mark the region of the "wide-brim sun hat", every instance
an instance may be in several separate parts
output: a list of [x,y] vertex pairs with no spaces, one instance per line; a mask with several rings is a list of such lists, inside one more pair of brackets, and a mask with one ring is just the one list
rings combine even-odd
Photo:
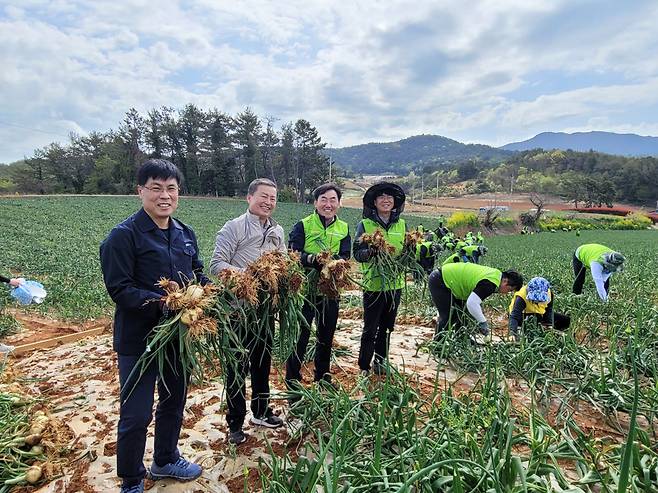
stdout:
[[380,182],[370,187],[365,193],[363,197],[363,204],[365,207],[374,208],[374,203],[376,198],[384,194],[391,195],[394,199],[394,207],[398,212],[402,212],[406,200],[406,196],[402,188],[396,184],[388,182]]

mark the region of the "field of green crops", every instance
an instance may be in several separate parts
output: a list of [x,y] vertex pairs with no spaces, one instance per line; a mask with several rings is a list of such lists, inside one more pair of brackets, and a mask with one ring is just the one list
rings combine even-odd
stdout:
[[[421,387],[412,375],[398,373],[394,367],[382,381],[358,383],[358,391],[329,393],[310,387],[298,416],[306,433],[306,448],[298,457],[276,456],[262,464],[261,479],[264,492],[326,492],[549,491],[658,491],[658,383],[658,232],[654,231],[596,231],[543,233],[530,236],[499,236],[486,240],[490,251],[482,263],[505,269],[514,267],[528,278],[541,274],[552,282],[556,296],[556,310],[570,313],[573,326],[565,333],[548,332],[537,326],[526,326],[521,343],[505,342],[483,346],[473,345],[464,332],[452,332],[439,344],[426,344],[418,350],[431,355],[442,365],[477,382],[468,388],[442,380],[438,373],[433,386]],[[111,314],[111,304],[103,288],[98,261],[98,245],[112,227],[140,206],[136,197],[60,197],[56,198],[0,199],[0,271],[40,280],[49,291],[48,301],[38,308],[61,318],[82,319]],[[579,243],[600,242],[622,252],[627,258],[627,270],[611,278],[611,302],[602,305],[589,278],[583,296],[571,295],[571,256]],[[240,201],[182,198],[177,217],[195,228],[204,260],[208,263],[216,232],[226,220],[243,212],[246,205]],[[402,310],[429,317],[434,313],[425,290],[409,289]],[[310,210],[310,206],[280,204],[275,216],[286,231]],[[486,302],[486,311],[501,335],[509,297],[495,296]],[[354,228],[361,211],[344,209],[342,215]],[[11,303],[3,288],[0,303]],[[432,219],[422,218],[423,225],[433,227]]]
[[[3,233],[0,238],[0,272],[18,272],[25,277],[38,279],[47,287],[49,294],[48,301],[41,309],[49,310],[60,317],[71,319],[85,319],[111,313],[111,303],[102,284],[98,254],[99,244],[114,226],[139,208],[140,203],[137,197],[49,197],[39,198],[0,199],[0,229]],[[246,211],[246,202],[241,200],[181,198],[176,217],[193,227],[197,235],[203,260],[208,265],[213,250],[216,233],[226,221]],[[280,204],[274,216],[288,234],[294,223],[312,211],[312,205]],[[360,217],[360,210],[344,208],[342,216],[349,222],[353,230]],[[418,219],[410,218],[411,225],[418,225]],[[432,220],[424,220],[425,226],[433,226]]]

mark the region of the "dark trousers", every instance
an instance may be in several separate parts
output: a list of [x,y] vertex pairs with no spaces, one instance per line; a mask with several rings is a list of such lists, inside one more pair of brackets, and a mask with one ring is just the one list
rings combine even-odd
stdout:
[[339,310],[339,301],[327,298],[319,295],[315,303],[305,302],[301,310],[307,325],[302,326],[295,353],[290,356],[286,363],[286,381],[301,380],[301,368],[305,359],[310,333],[311,322],[316,318],[316,347],[314,360],[315,366],[315,373],[314,380],[330,379],[330,362],[333,339],[337,323]]
[[[158,402],[155,414],[154,458],[155,463],[161,466],[177,461],[179,456],[177,445],[183,418],[183,413],[186,400],[187,388],[180,365],[174,370],[166,363],[163,369],[163,377],[159,379],[157,364],[153,362],[141,377],[134,375],[128,380],[129,376],[139,359],[138,355],[124,355],[118,354],[118,363],[120,386],[127,393],[133,391],[120,405],[117,444],[117,475],[123,479],[125,485],[136,485],[147,475],[143,462],[148,426],[152,419],[153,414],[154,392],[157,380]],[[173,355],[170,359],[174,364],[179,361],[177,356]]]
[[[574,255],[572,261],[572,265],[575,277],[572,292],[575,294],[581,294],[583,290],[583,287],[587,272],[587,267]],[[610,277],[605,281],[604,286],[606,293],[609,293],[609,287]]]
[[247,353],[235,368],[230,366],[227,370],[227,402],[228,406],[227,421],[230,431],[236,431],[242,428],[246,414],[246,377],[249,372],[251,379],[251,409],[254,416],[259,418],[267,415],[271,412],[268,407],[270,393],[269,382],[269,376],[271,365],[271,356],[274,328],[274,319],[264,314],[268,319],[267,325],[258,325],[259,321],[254,321],[252,326],[245,334],[241,334],[243,345],[247,349]]
[[377,366],[387,358],[390,339],[390,334],[393,330],[401,295],[401,289],[381,292],[363,291],[364,325],[361,340],[358,363],[361,370],[369,370],[374,356],[374,361]]
[[[446,329],[449,324],[452,323],[459,326],[463,324],[462,316],[464,307],[464,301],[455,298],[450,290],[444,283],[440,269],[432,272],[429,278],[428,285],[433,302],[438,312],[438,319],[436,329],[435,336]],[[453,310],[453,308],[458,308],[458,310]]]
[[[551,320],[550,314],[546,313],[542,315],[536,314],[529,314],[524,317],[525,320],[527,320],[531,317],[533,317],[540,323],[544,325],[552,325],[554,329],[563,331],[567,329],[570,325],[570,318],[568,315],[556,312],[554,312]],[[523,324],[524,320],[520,320],[516,319],[520,327]]]

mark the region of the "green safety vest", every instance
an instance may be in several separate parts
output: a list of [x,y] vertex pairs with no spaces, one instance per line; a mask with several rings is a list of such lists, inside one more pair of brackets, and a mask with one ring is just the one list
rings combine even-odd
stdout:
[[[371,262],[365,262],[361,264],[361,268],[363,275],[363,283],[365,291],[373,291],[377,292],[394,290],[403,288],[405,284],[405,274],[403,273],[393,280],[388,279],[384,280],[374,269]],[[370,219],[363,219],[364,233],[371,234],[378,229],[383,233],[384,237],[395,249],[394,256],[398,256],[402,252],[406,229],[405,222],[402,218],[392,224],[388,230],[384,229],[380,224]]]
[[339,253],[341,241],[348,236],[349,228],[347,223],[337,218],[329,225],[325,227],[319,215],[315,212],[302,219],[305,235],[304,252],[311,254],[316,254],[328,250],[335,255]]
[[442,277],[445,284],[450,290],[455,298],[465,301],[481,280],[488,280],[500,287],[502,273],[497,269],[472,263],[452,263],[454,264],[443,265],[441,269]]
[[[453,254],[446,258],[442,265],[449,265],[447,264],[462,262],[462,257],[459,252]],[[477,245],[470,245],[462,248],[465,252],[468,257],[472,258],[473,252],[477,250],[479,246]]]
[[416,260],[420,260],[421,258],[421,249],[424,245],[427,249],[427,253],[425,257],[429,258],[430,257],[432,256],[432,252],[431,248],[432,246],[432,242],[430,241],[424,241],[420,243],[419,242],[416,246],[415,255]]
[[603,257],[604,254],[614,252],[610,248],[600,244],[584,244],[577,249],[576,254],[577,258],[583,263],[585,267],[589,269],[591,262],[597,262],[602,263]]

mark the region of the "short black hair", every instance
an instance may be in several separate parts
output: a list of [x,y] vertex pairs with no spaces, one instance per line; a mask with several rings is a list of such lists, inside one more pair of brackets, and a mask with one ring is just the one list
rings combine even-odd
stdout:
[[153,158],[146,161],[140,166],[137,172],[137,181],[139,186],[144,186],[149,179],[149,178],[166,180],[171,178],[175,178],[180,186],[182,182],[182,175],[179,169],[171,162],[165,159]]
[[522,275],[518,272],[514,270],[507,270],[502,273],[502,278],[505,278],[509,281],[506,283],[516,291],[520,290],[524,284],[524,280]]
[[340,188],[336,184],[332,183],[324,183],[313,190],[312,195],[316,201],[319,197],[319,196],[331,190],[335,191],[339,200],[342,198],[342,192]]

